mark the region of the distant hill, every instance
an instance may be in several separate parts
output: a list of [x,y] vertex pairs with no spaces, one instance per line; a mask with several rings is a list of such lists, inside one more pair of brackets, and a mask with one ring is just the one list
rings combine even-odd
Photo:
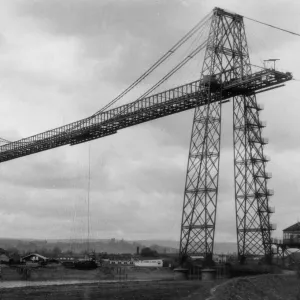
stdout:
[[138,240],[134,242],[144,245],[144,246],[149,247],[153,245],[158,245],[162,247],[166,247],[170,248],[179,249],[179,241],[169,240]]
[[[140,250],[144,247],[150,247],[160,253],[178,253],[179,245],[179,241],[169,240],[146,240],[130,241],[111,239],[101,240],[90,240],[90,248],[97,252],[118,253],[136,253],[138,246]],[[48,240],[22,239],[16,239],[0,238],[0,248],[6,249],[16,250],[20,253],[28,252],[41,251],[47,252],[52,251],[55,247],[64,252],[71,251],[78,253],[85,251],[87,248],[85,241],[64,239],[59,240],[55,239]],[[238,251],[236,243],[221,243],[215,242],[214,253],[230,253]]]
[[[39,251],[48,252],[57,247],[63,252],[71,251],[75,253],[79,253],[85,251],[87,248],[87,244],[85,241],[77,240],[69,240],[65,239],[59,240],[32,240],[10,239],[0,239],[0,248],[14,250],[18,250],[18,253]],[[143,245],[136,243],[129,242],[122,240],[109,239],[111,240],[90,240],[89,244],[91,249],[97,252],[118,253],[136,253],[137,247],[144,247]]]
[[[158,245],[162,247],[163,248],[169,248],[176,249],[178,253],[179,245],[179,241],[167,240],[138,240],[136,242],[146,246],[149,247],[153,248],[153,245]],[[224,254],[229,253],[237,252],[237,244],[234,242],[215,242],[214,248],[214,252],[219,254],[224,253]]]

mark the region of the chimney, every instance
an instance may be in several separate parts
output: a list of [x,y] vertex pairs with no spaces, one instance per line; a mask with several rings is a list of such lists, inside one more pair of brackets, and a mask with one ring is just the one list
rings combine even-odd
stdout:
[[139,247],[137,247],[137,251],[136,254],[139,255]]

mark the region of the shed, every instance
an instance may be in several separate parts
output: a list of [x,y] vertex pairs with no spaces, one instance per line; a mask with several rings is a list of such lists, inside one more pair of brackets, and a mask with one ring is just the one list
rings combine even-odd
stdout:
[[293,225],[283,230],[283,240],[285,241],[289,240],[295,242],[299,241],[300,243],[300,222],[298,222]]
[[84,257],[84,255],[79,254],[75,254],[69,255],[67,254],[63,255],[65,254],[60,254],[62,255],[57,258],[60,261],[64,261],[62,262],[69,261],[77,261],[75,260],[83,259]]
[[7,254],[7,250],[6,252],[3,248],[0,248],[0,254]]
[[10,259],[9,259],[8,255],[4,254],[6,253],[1,253],[3,254],[0,254],[0,263],[8,263]]
[[21,258],[21,261],[26,262],[45,262],[49,259],[48,258],[36,253],[31,253],[33,254],[30,254]]

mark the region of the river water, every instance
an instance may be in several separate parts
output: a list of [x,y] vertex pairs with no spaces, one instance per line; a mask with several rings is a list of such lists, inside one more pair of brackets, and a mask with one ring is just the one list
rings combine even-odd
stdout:
[[[149,280],[130,280],[126,281],[122,280],[60,280],[51,280],[47,281],[7,281],[0,282],[0,300],[77,300],[81,299],[86,300],[113,300],[117,299],[122,300],[130,300],[134,299],[139,300],[152,300],[163,299],[167,300],[180,299],[185,299],[193,293],[199,290],[199,281],[171,281]],[[203,293],[203,288],[200,292]]]
[[72,284],[91,283],[99,282],[100,281],[92,280],[61,280],[33,281],[26,281],[22,280],[24,281],[4,281],[0,282],[0,288],[11,288],[20,287],[37,286],[56,285]]
[[[56,280],[36,281],[29,281],[31,280],[26,281],[22,280],[24,281],[1,281],[0,284],[0,289],[3,288],[27,287],[34,286],[39,286],[60,285],[79,284],[100,283],[111,283],[124,282],[124,280]],[[129,282],[139,282],[152,281],[154,280],[129,280]]]

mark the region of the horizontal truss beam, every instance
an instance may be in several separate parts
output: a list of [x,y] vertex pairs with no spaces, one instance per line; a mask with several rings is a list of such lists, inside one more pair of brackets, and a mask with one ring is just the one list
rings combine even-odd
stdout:
[[[74,145],[103,137],[117,133],[118,130],[184,111],[207,104],[207,102],[204,83],[198,80],[145,98],[104,112],[94,117],[84,119],[26,138],[0,146],[0,163],[21,157],[58,147],[69,144]],[[252,94],[261,90],[283,83],[292,79],[291,73],[284,73],[273,70],[264,70],[246,77],[222,83],[219,87],[222,91],[221,101],[228,102],[226,99],[243,94]],[[217,90],[212,96],[211,102],[220,101],[220,94]]]

